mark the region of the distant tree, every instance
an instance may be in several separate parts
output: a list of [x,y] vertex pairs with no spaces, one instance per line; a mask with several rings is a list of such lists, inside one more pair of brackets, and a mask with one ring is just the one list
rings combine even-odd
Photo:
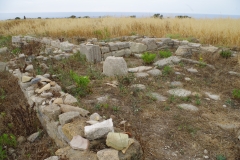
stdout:
[[38,19],[41,19],[41,17],[38,17]]
[[129,17],[131,18],[136,18],[136,15],[132,15],[132,16]]
[[25,19],[26,19],[25,15],[24,18]]
[[16,17],[15,20],[22,19],[20,17]]
[[162,15],[158,13],[153,15],[154,18],[158,18],[162,19],[163,17],[163,15]]
[[75,17],[77,16],[74,15],[70,16],[70,18],[77,18]]
[[180,15],[179,16],[175,16],[175,18],[181,18],[179,19],[186,18],[191,18],[191,17],[184,15],[185,16]]
[[81,16],[77,18],[83,18]]
[[85,16],[82,18],[91,18],[89,16]]

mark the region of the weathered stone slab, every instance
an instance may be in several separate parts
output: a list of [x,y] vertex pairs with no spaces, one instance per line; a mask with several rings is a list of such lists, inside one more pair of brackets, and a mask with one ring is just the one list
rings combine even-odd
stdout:
[[127,74],[128,73],[126,61],[121,57],[117,57],[109,56],[111,57],[107,57],[103,64],[103,74],[104,74],[108,76],[115,76],[117,75],[122,76]]
[[76,107],[64,104],[60,104],[62,112],[65,112],[63,113],[72,111],[79,112],[80,115],[83,116],[87,116],[89,113],[90,112],[82,108],[78,107]]
[[2,72],[6,70],[7,63],[3,62],[0,62],[0,72]]
[[162,67],[166,65],[176,64],[174,63],[178,63],[182,60],[178,57],[176,56],[172,56],[168,58],[165,58],[154,63],[155,67],[156,66]]
[[153,50],[157,49],[158,46],[157,45],[154,39],[152,38],[145,38],[141,41],[146,45],[147,45],[147,50]]
[[150,66],[138,66],[140,67],[130,68],[129,67],[128,72],[134,73],[138,72],[142,72],[147,71],[153,68]]
[[110,52],[110,51],[109,47],[101,47],[100,50],[101,48],[101,52],[102,54]]
[[131,42],[130,45],[130,49],[132,53],[141,53],[146,51],[147,49],[147,45],[145,45],[141,43],[139,43]]
[[43,112],[45,115],[49,117],[49,119],[53,119],[51,120],[57,121],[58,120],[58,116],[61,114],[61,110],[59,106],[55,104],[51,104],[51,105],[46,106],[43,108]]
[[197,107],[190,104],[179,104],[181,105],[177,105],[183,109],[193,111],[198,111],[198,108]]
[[187,46],[179,46],[175,53],[175,55],[180,56],[188,56],[192,54],[192,50],[191,47]]
[[119,160],[118,153],[118,151],[114,149],[104,149],[97,152],[97,154],[98,160]]
[[117,51],[118,49],[118,44],[117,43],[109,42],[108,44],[111,51]]
[[168,91],[169,94],[180,97],[187,97],[191,95],[191,91],[190,91],[183,89],[172,89]]
[[79,115],[79,112],[70,111],[72,112],[67,112],[60,115],[59,116],[59,121],[61,125],[63,125],[70,122],[71,121],[76,118],[79,117],[80,113]]
[[97,139],[103,137],[109,133],[110,132],[114,132],[112,119],[109,119],[102,122],[98,123],[97,123],[93,125],[89,126],[85,126],[84,129],[85,134],[86,138],[90,139],[91,140]]
[[81,44],[80,47],[80,53],[85,54],[83,55],[87,55],[86,56],[87,61],[94,63],[95,62],[100,62],[101,60],[101,51],[99,46],[97,45],[87,45]]

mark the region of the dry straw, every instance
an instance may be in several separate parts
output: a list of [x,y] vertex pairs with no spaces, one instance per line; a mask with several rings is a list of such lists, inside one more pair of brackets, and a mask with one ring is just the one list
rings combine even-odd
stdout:
[[180,37],[194,37],[200,39],[201,43],[223,46],[240,46],[240,19],[185,19],[171,18],[167,19],[149,18],[118,18],[111,17],[107,18],[80,18],[70,19],[72,18],[64,19],[40,19],[18,20],[14,20],[0,21],[0,35],[32,35],[39,36],[62,37],[85,37],[87,38],[96,37],[100,39],[106,39],[121,36],[131,35],[136,34],[149,36],[162,37],[169,35]]

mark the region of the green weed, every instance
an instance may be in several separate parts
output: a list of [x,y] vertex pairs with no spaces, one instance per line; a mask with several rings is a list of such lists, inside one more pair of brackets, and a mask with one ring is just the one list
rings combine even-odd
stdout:
[[5,91],[1,88],[0,91],[0,99],[3,100],[5,99],[6,95]]
[[232,93],[233,97],[237,99],[240,99],[240,89],[234,89]]
[[172,56],[172,55],[171,51],[167,50],[163,51],[160,51],[159,54],[161,58],[167,58],[171,56]]
[[152,64],[154,61],[156,57],[156,54],[152,53],[145,52],[141,57],[145,64]]
[[173,71],[171,67],[167,65],[167,66],[164,67],[162,72],[164,76],[165,75],[168,75]]
[[81,96],[86,96],[90,92],[89,88],[90,78],[89,80],[88,76],[80,76],[76,73],[74,71],[70,70],[70,76],[76,84],[77,86],[77,88],[75,88],[76,93]]
[[16,55],[21,53],[21,49],[20,48],[16,48],[12,50],[12,54]]
[[5,150],[4,150],[2,146],[0,146],[0,160],[3,160],[7,158],[7,154]]
[[174,102],[175,98],[174,94],[173,96],[172,94],[169,99],[169,102],[172,103]]
[[232,54],[230,50],[222,50],[220,53],[220,54],[222,57],[227,59],[227,58],[231,57],[231,53]]
[[216,158],[218,160],[227,160],[227,158],[223,155],[217,155]]
[[10,134],[2,134],[0,137],[0,146],[3,146],[16,147],[17,143],[16,137],[14,135]]

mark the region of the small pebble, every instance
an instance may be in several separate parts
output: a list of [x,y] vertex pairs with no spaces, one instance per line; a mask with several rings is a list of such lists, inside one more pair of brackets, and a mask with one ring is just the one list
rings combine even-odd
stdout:
[[222,106],[225,108],[228,106],[224,105]]
[[209,159],[209,156],[203,156],[204,159]]
[[204,154],[208,154],[208,152],[205,148],[204,150]]
[[191,79],[187,77],[185,79],[186,81],[190,81]]

